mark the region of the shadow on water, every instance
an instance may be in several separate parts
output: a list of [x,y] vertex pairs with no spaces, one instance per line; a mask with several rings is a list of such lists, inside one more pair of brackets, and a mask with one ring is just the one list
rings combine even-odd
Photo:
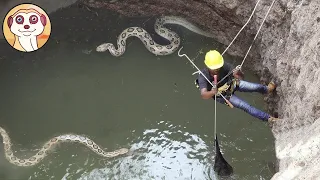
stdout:
[[[129,26],[141,26],[150,32],[158,43],[168,43],[154,33],[153,26],[155,18],[128,18],[103,10],[95,10],[99,16],[83,8],[75,6],[58,11],[50,16],[53,28],[51,37],[45,47],[34,53],[26,54],[16,52],[4,42],[1,42],[0,54],[3,61],[0,67],[0,97],[2,101],[0,108],[1,125],[9,132],[16,155],[20,157],[28,157],[40,149],[42,144],[53,136],[70,132],[87,135],[102,147],[109,151],[124,147],[130,148],[130,155],[107,159],[103,159],[82,145],[65,143],[58,146],[39,165],[29,168],[17,167],[8,163],[2,155],[0,159],[0,179],[11,179],[202,179],[212,179],[214,155],[213,112],[214,102],[202,100],[194,84],[195,76],[190,75],[196,70],[186,59],[177,57],[177,53],[167,56],[156,57],[150,53],[136,37],[128,39],[126,52],[123,56],[116,58],[107,53],[97,53],[94,48],[105,41],[115,43],[120,32]],[[275,159],[272,134],[266,124],[237,109],[230,109],[223,105],[218,104],[217,122],[221,152],[234,169],[234,179],[270,179],[272,174],[267,167],[267,163]],[[184,52],[195,59],[195,63],[202,69],[204,53],[211,48],[221,49],[219,44],[191,32],[181,26],[167,25],[181,35]],[[239,94],[239,96],[246,99],[249,103],[259,108],[264,109],[262,96],[256,93],[248,94]],[[246,80],[258,82],[258,78],[246,71]],[[236,64],[230,56],[227,61]],[[1,151],[3,155],[3,145],[0,144]]]

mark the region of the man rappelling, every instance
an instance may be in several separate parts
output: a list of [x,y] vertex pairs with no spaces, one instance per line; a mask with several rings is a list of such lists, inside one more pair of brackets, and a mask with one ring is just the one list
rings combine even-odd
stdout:
[[[240,69],[242,68],[238,66],[234,69],[231,64],[225,62],[222,56],[217,50],[211,50],[206,53],[204,63],[206,66],[201,72],[197,78],[196,83],[201,93],[201,97],[204,99],[214,99],[216,93],[216,100],[221,103],[226,103],[226,99],[223,96],[227,98],[233,106],[240,109],[261,120],[266,121],[272,123],[278,119],[252,106],[245,101],[241,99],[234,94],[235,91],[244,92],[258,92],[264,94],[271,93],[276,87],[275,83],[271,81],[267,86],[265,85],[249,82],[243,80],[243,74]],[[218,84],[216,85],[213,83],[214,79],[214,75],[217,75]],[[215,86],[213,86],[206,80],[208,79]],[[205,74],[206,78],[203,76]]]

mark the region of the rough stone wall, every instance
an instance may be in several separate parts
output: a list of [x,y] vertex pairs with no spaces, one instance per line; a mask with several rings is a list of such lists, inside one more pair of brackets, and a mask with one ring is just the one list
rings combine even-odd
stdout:
[[[270,46],[267,48],[261,48],[261,55],[265,58],[263,65],[271,68],[271,72],[277,75],[281,83],[277,93],[281,97],[278,103],[279,110],[282,114],[283,120],[275,125],[273,131],[275,135],[276,155],[279,160],[280,172],[275,175],[273,179],[285,179],[284,177],[291,179],[320,179],[320,95],[320,17],[320,1],[306,1],[300,6],[301,2],[293,3],[296,1],[288,1],[286,5],[286,19],[279,27],[275,26],[265,33],[262,39],[262,44]],[[282,31],[282,33],[277,32]]]

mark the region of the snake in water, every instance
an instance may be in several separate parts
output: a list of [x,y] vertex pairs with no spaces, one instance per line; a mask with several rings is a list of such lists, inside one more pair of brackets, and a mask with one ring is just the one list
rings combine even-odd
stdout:
[[177,24],[183,26],[188,29],[198,34],[208,37],[212,38],[214,37],[212,33],[206,32],[202,30],[193,24],[189,22],[183,18],[174,16],[164,16],[157,19],[154,26],[155,32],[161,36],[169,40],[170,44],[166,45],[162,45],[158,44],[152,39],[150,35],[147,31],[140,27],[130,27],[126,29],[120,34],[118,38],[117,43],[118,48],[116,49],[112,43],[104,43],[98,46],[96,49],[97,52],[104,52],[108,50],[114,56],[121,56],[125,51],[126,43],[126,39],[132,36],[138,37],[144,44],[147,49],[152,53],[156,55],[167,55],[171,54],[177,50],[180,44],[180,38],[178,34],[168,29],[163,26],[165,24]]
[[130,151],[126,148],[122,148],[111,152],[106,152],[93,141],[86,137],[81,135],[73,134],[66,134],[57,136],[52,138],[44,144],[40,150],[33,156],[29,158],[25,159],[20,159],[17,157],[13,155],[12,146],[9,135],[8,134],[4,129],[0,127],[0,133],[3,139],[4,149],[6,159],[11,163],[18,166],[33,166],[37,164],[42,160],[48,155],[49,150],[59,143],[64,142],[77,142],[82,144],[86,146],[100,156],[109,158],[111,157],[115,157],[119,155],[125,154]]

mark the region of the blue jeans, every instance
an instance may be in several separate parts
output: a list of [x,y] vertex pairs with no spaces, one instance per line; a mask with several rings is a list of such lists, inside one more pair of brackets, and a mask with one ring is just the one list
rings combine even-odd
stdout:
[[[246,112],[255,117],[261,119],[259,120],[267,121],[270,116],[266,113],[252,106],[245,101],[239,98],[233,94],[229,99],[228,99],[233,106],[237,108],[241,109]],[[236,88],[235,91],[244,92],[258,92],[263,94],[267,93],[267,86],[260,84],[248,82],[246,81],[240,80],[239,84]],[[218,96],[217,99],[218,102],[225,104],[225,100],[221,97]]]

